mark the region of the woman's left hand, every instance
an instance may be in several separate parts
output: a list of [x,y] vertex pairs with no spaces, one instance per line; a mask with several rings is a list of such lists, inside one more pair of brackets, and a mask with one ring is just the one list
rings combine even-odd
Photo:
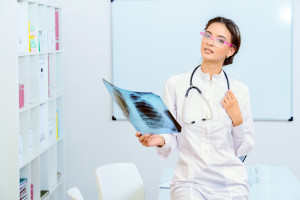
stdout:
[[231,119],[234,127],[239,125],[243,123],[243,120],[239,105],[237,100],[235,96],[231,90],[229,90],[224,94],[226,94],[222,101],[222,104],[227,113]]

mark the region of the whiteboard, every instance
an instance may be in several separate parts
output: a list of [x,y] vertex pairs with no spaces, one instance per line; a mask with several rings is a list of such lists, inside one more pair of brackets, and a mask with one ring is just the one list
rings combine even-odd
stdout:
[[[229,76],[244,83],[249,87],[252,109],[254,120],[289,120],[292,116],[292,12],[293,0],[243,0],[214,0],[210,1],[198,0],[114,0],[112,5],[112,82],[117,86],[129,90],[151,92],[162,95],[165,82],[170,76],[193,70],[200,62],[201,57],[200,50],[201,43],[200,33],[205,27],[208,20],[217,16],[221,16],[231,19],[239,26],[242,38],[240,50],[234,59],[234,64],[223,67]],[[113,116],[117,119],[126,119],[115,103],[113,109]]]

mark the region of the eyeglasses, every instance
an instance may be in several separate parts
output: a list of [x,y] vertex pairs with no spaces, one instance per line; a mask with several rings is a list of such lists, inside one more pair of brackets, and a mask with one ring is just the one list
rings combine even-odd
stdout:
[[223,44],[225,44],[231,47],[235,47],[236,46],[232,44],[225,41],[225,39],[220,37],[216,37],[216,38],[212,36],[212,35],[207,32],[200,32],[201,36],[202,36],[202,40],[205,42],[210,42],[212,40],[214,41],[214,45],[218,47],[221,47],[225,45]]

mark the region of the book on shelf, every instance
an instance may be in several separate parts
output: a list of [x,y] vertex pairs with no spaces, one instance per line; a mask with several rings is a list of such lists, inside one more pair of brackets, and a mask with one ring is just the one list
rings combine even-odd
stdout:
[[19,84],[19,108],[25,107],[24,106],[24,84]]
[[27,178],[20,178],[20,200],[28,200],[27,191],[26,193]]
[[33,184],[31,184],[31,200],[33,200]]
[[27,179],[28,178],[20,178],[20,189],[21,189],[26,187]]
[[38,52],[37,35],[38,37],[37,32],[37,27],[35,25],[31,25],[29,21],[28,23],[29,35],[29,52],[36,53]]
[[45,197],[47,197],[49,193],[49,191],[47,190],[41,190],[41,196],[40,194],[41,200],[45,199]]
[[58,109],[56,112],[56,139],[58,140],[60,136],[59,135],[59,131],[58,118]]
[[55,11],[55,35],[56,41],[55,39],[56,46],[56,50],[59,50],[60,48],[60,43],[59,28],[59,9],[56,8]]

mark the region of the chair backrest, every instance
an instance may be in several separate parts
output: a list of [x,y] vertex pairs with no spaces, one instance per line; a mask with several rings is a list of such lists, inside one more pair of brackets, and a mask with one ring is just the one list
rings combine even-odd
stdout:
[[74,187],[72,188],[67,191],[67,193],[72,199],[73,200],[84,200],[84,199],[80,191],[77,187]]
[[95,172],[98,189],[99,196],[99,200],[144,200],[144,187],[143,182],[137,169],[134,163],[116,163],[114,164],[110,164],[102,166],[96,169]]

